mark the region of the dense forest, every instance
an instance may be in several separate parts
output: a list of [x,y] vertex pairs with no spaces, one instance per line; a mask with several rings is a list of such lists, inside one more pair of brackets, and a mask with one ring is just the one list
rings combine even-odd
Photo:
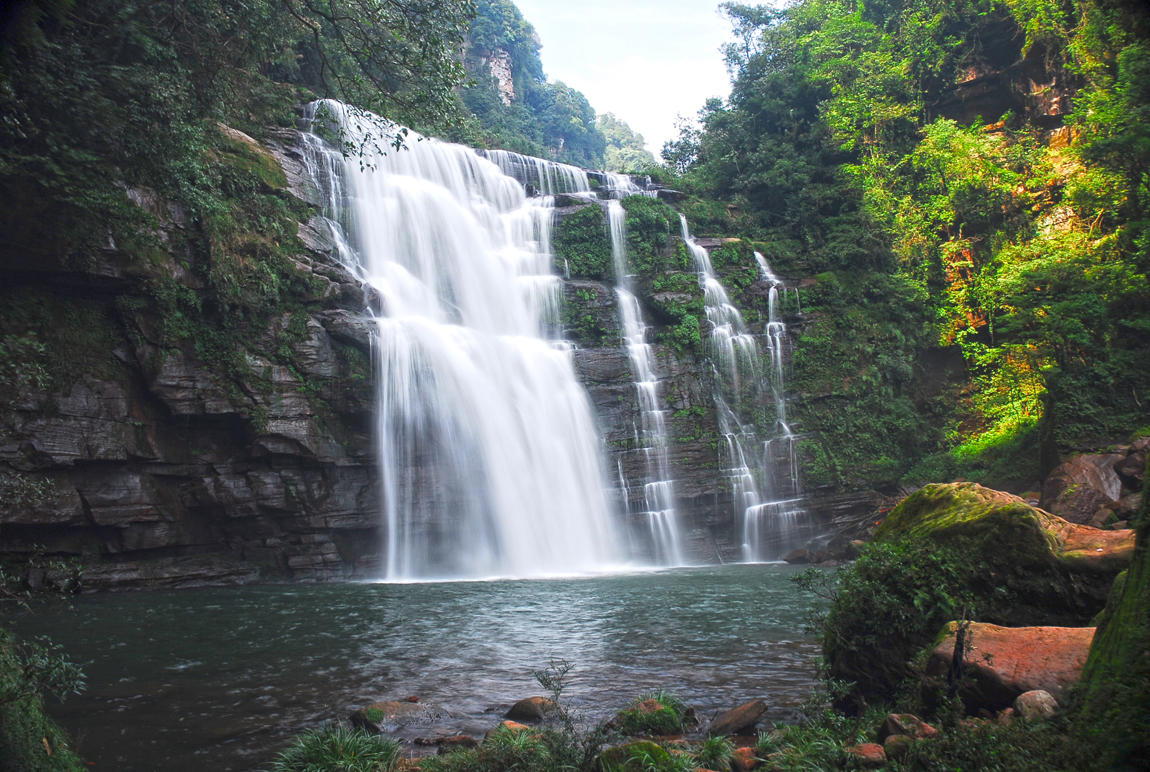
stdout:
[[780,9],[727,3],[736,39],[724,48],[734,87],[728,103],[711,100],[663,151],[666,180],[696,195],[685,210],[702,231],[753,239],[780,273],[817,278],[802,291],[803,310],[820,313],[798,340],[795,363],[808,483],[844,489],[965,478],[1021,489],[1049,470],[1057,453],[1121,443],[1150,424],[1146,387],[1150,373],[1150,220],[1150,15],[1137,0],[1049,0],[878,2],[811,0]]

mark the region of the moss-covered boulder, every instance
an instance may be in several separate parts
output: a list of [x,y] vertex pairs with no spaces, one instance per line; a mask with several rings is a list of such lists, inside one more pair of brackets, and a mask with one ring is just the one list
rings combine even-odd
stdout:
[[1104,531],[1074,524],[1029,505],[1019,497],[972,483],[931,484],[908,497],[891,512],[875,533],[874,543],[925,542],[957,551],[970,569],[966,587],[975,595],[978,620],[1008,626],[1056,625],[1061,626],[1084,626],[1104,608],[1111,583],[1130,563],[1134,550],[1134,531]]
[[1098,769],[1143,769],[1150,756],[1150,501],[1144,496],[1136,526],[1136,547],[1130,569],[1116,580],[1092,643],[1080,685],[1081,709],[1075,720],[1076,733],[1081,741],[1095,747],[1100,755]]

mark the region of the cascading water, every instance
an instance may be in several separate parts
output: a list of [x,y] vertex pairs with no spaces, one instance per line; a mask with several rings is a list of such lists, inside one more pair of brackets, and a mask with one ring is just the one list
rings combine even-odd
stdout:
[[[594,572],[618,561],[617,536],[610,516],[595,424],[589,402],[574,373],[569,346],[544,339],[542,320],[556,315],[560,280],[550,272],[551,199],[527,199],[523,185],[471,149],[409,134],[405,149],[382,153],[367,144],[364,158],[341,159],[345,201],[333,201],[335,220],[348,223],[361,274],[380,300],[374,353],[377,376],[378,438],[386,535],[384,578],[399,580],[437,577],[534,576]],[[363,125],[339,103],[327,102],[326,110],[356,140]],[[558,187],[575,177],[564,168],[536,168]]]
[[[794,452],[794,436],[786,422],[785,392],[783,379],[786,330],[778,311],[779,288],[783,286],[770,270],[762,255],[754,253],[766,280],[771,281],[767,343],[771,364],[768,373],[760,372],[758,346],[737,309],[716,277],[707,251],[691,237],[686,219],[680,215],[682,237],[693,258],[704,293],[705,312],[712,327],[709,340],[716,367],[716,380],[727,384],[730,392],[739,400],[747,387],[759,388],[765,380],[769,385],[776,411],[776,436],[764,441],[760,472],[761,484],[752,471],[745,448],[757,442],[754,426],[744,425],[717,388],[715,396],[719,428],[726,440],[728,466],[723,470],[731,484],[737,524],[741,521],[743,538],[742,550],[744,562],[758,562],[781,557],[799,534],[798,525],[801,519],[797,459]],[[789,461],[780,475],[780,454]]]
[[[636,443],[644,454],[646,477],[644,485],[644,505],[652,542],[654,562],[659,565],[681,565],[683,561],[678,524],[674,507],[674,485],[670,477],[664,412],[658,408],[658,380],[654,373],[655,363],[652,347],[645,341],[648,328],[643,322],[639,301],[631,291],[626,245],[625,209],[618,201],[613,200],[608,203],[608,219],[616,279],[616,291],[624,337],[639,402],[641,426],[636,427]],[[626,499],[626,484],[620,473]]]
[[763,442],[764,496],[765,502],[748,508],[744,518],[743,550],[745,560],[755,562],[778,557],[780,552],[792,543],[803,522],[798,465],[795,449],[796,437],[787,422],[785,392],[784,365],[787,330],[780,313],[780,288],[787,291],[782,282],[772,271],[762,254],[755,251],[754,255],[765,280],[771,283],[768,299],[767,343],[771,361],[770,386],[776,411],[776,424],[773,437]]

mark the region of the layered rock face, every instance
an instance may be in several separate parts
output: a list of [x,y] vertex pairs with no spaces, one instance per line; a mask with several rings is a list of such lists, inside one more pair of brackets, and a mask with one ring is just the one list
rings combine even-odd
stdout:
[[[18,393],[6,398],[0,416],[0,471],[8,489],[25,493],[0,504],[0,550],[11,555],[36,551],[82,557],[85,589],[176,587],[274,578],[321,579],[349,575],[365,568],[361,556],[374,553],[380,497],[372,446],[368,327],[361,321],[364,292],[322,237],[327,228],[317,221],[299,223],[301,242],[288,270],[294,291],[281,308],[248,323],[235,337],[242,350],[213,350],[208,328],[197,328],[182,346],[174,346],[157,330],[173,321],[147,310],[161,291],[195,293],[203,282],[188,266],[195,257],[176,248],[154,251],[149,261],[109,243],[94,263],[82,266],[41,264],[38,270],[7,271],[6,341],[39,340],[61,372],[54,377],[17,379]],[[273,172],[271,188],[299,212],[314,203],[293,132],[280,131],[266,147],[230,129],[226,135]],[[190,226],[181,209],[147,191],[128,190],[129,199],[152,218],[161,245],[183,244]],[[20,315],[39,316],[39,324],[18,328]]]

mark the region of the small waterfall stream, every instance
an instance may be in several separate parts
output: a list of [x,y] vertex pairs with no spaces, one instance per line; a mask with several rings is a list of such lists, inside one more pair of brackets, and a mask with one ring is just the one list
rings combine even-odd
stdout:
[[[750,562],[778,559],[791,547],[802,514],[797,459],[794,450],[795,436],[787,424],[784,373],[786,326],[781,322],[778,308],[779,288],[784,285],[774,276],[762,255],[756,252],[755,256],[766,280],[772,283],[768,299],[769,310],[766,334],[770,365],[768,372],[761,372],[758,345],[715,274],[707,251],[691,237],[686,218],[680,215],[682,237],[694,261],[704,295],[705,312],[712,328],[709,338],[717,383],[724,384],[736,400],[744,398],[745,391],[755,392],[765,384],[769,387],[776,412],[776,430],[763,444],[758,476],[752,469],[746,448],[758,443],[754,426],[742,422],[737,411],[723,397],[721,387],[714,394],[719,429],[725,439],[727,466],[721,469],[731,485],[736,525],[741,525],[743,561]],[[787,460],[780,473],[780,456]]]
[[674,484],[670,475],[664,411],[659,409],[659,388],[652,346],[646,342],[648,327],[643,323],[640,303],[631,291],[626,242],[625,210],[618,201],[613,200],[608,203],[608,221],[612,247],[620,320],[639,402],[641,426],[636,428],[636,440],[645,456],[646,480],[644,484],[644,502],[653,548],[653,560],[658,565],[683,565],[679,528],[674,507]]
[[[363,158],[340,159],[344,191],[332,200],[334,220],[348,228],[360,273],[380,300],[374,351],[377,380],[377,435],[386,535],[384,574],[389,579],[577,574],[597,571],[622,561],[607,496],[596,428],[589,402],[574,372],[569,345],[544,338],[542,321],[557,314],[561,279],[551,273],[551,198],[527,198],[523,185],[469,148],[409,134],[406,150],[381,152],[368,145]],[[554,187],[587,185],[571,168],[531,159],[539,178]],[[354,139],[364,128],[339,102],[324,105]],[[510,154],[494,154],[506,166],[529,163]]]

